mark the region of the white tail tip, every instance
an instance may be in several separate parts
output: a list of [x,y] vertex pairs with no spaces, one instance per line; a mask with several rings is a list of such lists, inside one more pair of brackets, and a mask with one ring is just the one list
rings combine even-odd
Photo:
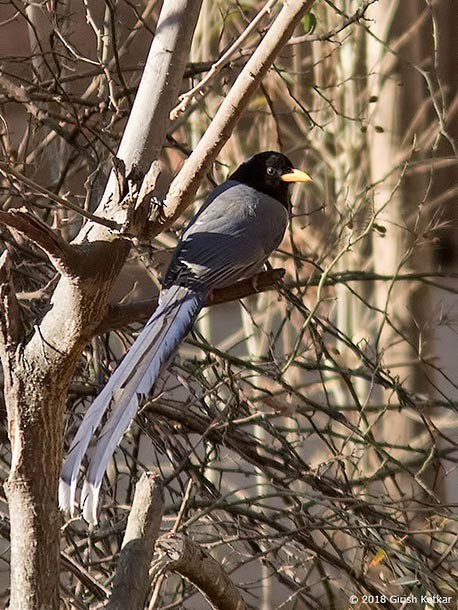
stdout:
[[76,479],[72,480],[70,484],[68,482],[61,478],[59,482],[58,498],[58,502],[60,510],[71,513],[72,518],[74,515],[74,501],[76,489]]
[[83,517],[87,523],[97,525],[98,521],[98,507],[100,484],[95,485],[85,480],[82,492],[80,504],[83,510]]

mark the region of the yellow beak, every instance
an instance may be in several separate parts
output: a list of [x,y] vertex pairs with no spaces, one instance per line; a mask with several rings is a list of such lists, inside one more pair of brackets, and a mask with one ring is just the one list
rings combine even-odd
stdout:
[[288,173],[281,175],[280,179],[285,182],[300,182],[304,183],[312,181],[312,179],[309,175],[302,171],[297,169],[292,169],[292,171]]

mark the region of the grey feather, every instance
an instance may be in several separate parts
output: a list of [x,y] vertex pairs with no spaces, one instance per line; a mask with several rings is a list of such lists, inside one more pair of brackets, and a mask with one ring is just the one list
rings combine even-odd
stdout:
[[182,236],[164,281],[165,287],[177,281],[186,282],[190,285],[202,284],[210,288],[215,288],[225,286],[256,272],[280,243],[284,235],[288,221],[288,212],[278,201],[247,186],[234,181],[229,181],[214,190],[210,198],[188,226]]
[[59,489],[59,506],[65,510],[73,510],[77,478],[80,466],[93,434],[107,409],[111,407],[111,412],[99,438],[94,455],[91,460],[81,502],[84,506],[84,513],[90,522],[96,522],[96,511],[98,492],[108,461],[135,414],[138,407],[138,396],[148,394],[160,373],[188,332],[199,312],[206,298],[206,292],[196,292],[187,288],[176,286],[162,293],[159,306],[128,353],[118,367],[102,391],[91,405],[73,441],[63,468]]
[[233,180],[229,180],[214,191],[183,233],[165,278],[160,305],[102,391],[91,405],[74,439],[63,468],[59,491],[59,505],[66,510],[73,510],[75,493],[79,469],[92,437],[107,410],[111,411],[99,438],[88,471],[82,494],[83,513],[86,520],[96,523],[99,489],[110,458],[137,410],[139,396],[150,392],[158,376],[189,330],[203,305],[209,290],[225,286],[256,273],[282,240],[288,221],[288,212],[280,201],[245,184]]

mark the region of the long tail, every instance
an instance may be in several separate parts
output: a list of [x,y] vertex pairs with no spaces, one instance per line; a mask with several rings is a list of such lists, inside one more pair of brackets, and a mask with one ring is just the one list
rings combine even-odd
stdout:
[[90,523],[97,523],[97,510],[99,490],[108,462],[137,411],[139,396],[148,394],[156,381],[160,373],[191,328],[206,299],[206,292],[197,292],[185,287],[173,286],[161,293],[159,306],[147,323],[139,336],[103,389],[89,408],[72,443],[62,470],[59,488],[59,505],[61,509],[73,512],[78,473],[89,443],[105,412],[110,408],[111,412],[100,434],[94,454],[91,459],[81,497],[84,518]]

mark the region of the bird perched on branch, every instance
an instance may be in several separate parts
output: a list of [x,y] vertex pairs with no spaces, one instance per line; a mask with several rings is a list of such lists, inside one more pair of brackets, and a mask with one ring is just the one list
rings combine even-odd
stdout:
[[293,168],[288,158],[279,152],[266,151],[255,155],[242,164],[224,183],[213,190],[202,207],[192,219],[181,237],[165,277],[157,308],[137,339],[88,410],[74,438],[63,467],[59,489],[59,504],[62,509],[73,511],[77,480],[81,463],[93,435],[106,411],[110,412],[99,435],[87,471],[81,497],[84,518],[89,522],[96,523],[99,490],[108,462],[137,411],[140,397],[150,393],[159,375],[189,331],[211,291],[231,284],[256,273],[282,240],[289,220],[288,184],[294,182],[307,182],[312,179],[304,172]]

